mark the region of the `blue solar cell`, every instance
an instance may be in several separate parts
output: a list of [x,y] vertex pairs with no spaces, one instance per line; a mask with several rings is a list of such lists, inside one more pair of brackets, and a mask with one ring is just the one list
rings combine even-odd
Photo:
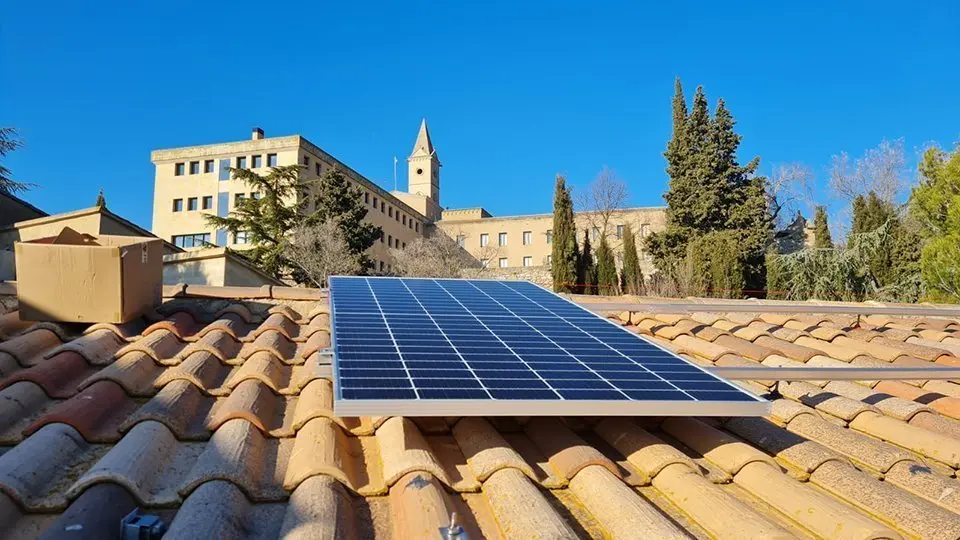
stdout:
[[526,282],[505,282],[486,280],[336,277],[330,279],[336,402],[399,400],[519,400],[528,401],[763,402],[634,333],[627,331],[542,288]]

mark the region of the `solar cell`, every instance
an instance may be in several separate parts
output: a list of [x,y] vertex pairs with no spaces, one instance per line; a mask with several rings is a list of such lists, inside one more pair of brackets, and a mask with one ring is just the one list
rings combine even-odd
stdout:
[[330,279],[335,382],[335,412],[339,415],[404,415],[425,416],[456,415],[762,415],[769,412],[768,402],[706,371],[654,343],[529,282],[511,281],[336,276]]

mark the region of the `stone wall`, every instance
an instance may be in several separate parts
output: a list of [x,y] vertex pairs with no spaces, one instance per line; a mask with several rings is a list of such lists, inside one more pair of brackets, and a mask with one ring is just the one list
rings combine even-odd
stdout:
[[552,278],[549,266],[532,266],[530,267],[516,267],[480,269],[469,271],[469,274],[465,273],[463,277],[468,278],[511,280],[530,281],[539,285],[548,286],[552,286]]

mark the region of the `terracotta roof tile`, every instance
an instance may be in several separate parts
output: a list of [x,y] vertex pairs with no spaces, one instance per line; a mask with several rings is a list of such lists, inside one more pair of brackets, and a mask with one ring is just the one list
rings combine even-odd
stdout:
[[531,481],[521,472],[511,467],[496,472],[483,483],[484,494],[498,520],[501,535],[506,538],[541,538],[574,539],[579,536],[560,515]]
[[956,440],[942,434],[932,432],[880,414],[867,412],[859,415],[850,424],[851,428],[902,447],[921,455],[944,463],[955,469],[960,467],[960,440]]
[[42,388],[33,382],[18,382],[0,391],[0,444],[16,444],[24,439],[23,430],[40,416],[55,406],[57,402],[48,397]]
[[120,438],[119,426],[138,406],[125,392],[121,386],[111,381],[100,381],[90,386],[78,394],[63,402],[38,419],[25,430],[25,434],[29,435],[50,424],[63,423],[72,426],[89,442],[117,442]]
[[201,338],[212,332],[223,332],[228,334],[236,340],[244,340],[247,336],[256,326],[248,319],[236,313],[228,312],[220,315],[218,319],[206,326],[194,335],[195,338]]
[[41,361],[47,351],[62,344],[61,339],[56,333],[46,329],[37,329],[24,333],[7,341],[0,343],[0,354],[5,353],[11,356],[22,366],[31,366]]
[[121,425],[121,431],[128,431],[141,422],[152,420],[163,424],[174,433],[178,440],[203,440],[209,438],[210,434],[206,428],[207,418],[215,402],[214,398],[203,395],[197,386],[183,379],[170,382],[162,387],[156,395],[125,420]]
[[821,353],[817,350],[771,336],[759,336],[752,342],[779,352],[781,355],[803,362]]
[[190,382],[203,392],[208,393],[221,387],[231,371],[231,367],[226,366],[216,357],[209,353],[201,351],[191,355],[178,365],[167,368],[154,382],[155,387],[162,388],[172,381],[183,380]]
[[376,436],[379,444],[382,463],[384,480],[387,485],[391,486],[403,476],[410,472],[417,471],[429,472],[446,485],[451,486],[450,479],[424,437],[419,431],[413,422],[408,419],[399,417],[393,417],[386,421],[377,429]]
[[307,479],[320,475],[326,475],[336,479],[352,491],[362,495],[381,495],[387,492],[387,488],[380,463],[380,454],[374,437],[352,437],[347,435],[342,428],[327,418],[317,418],[310,421],[298,431],[282,485],[288,490],[293,490]]
[[507,468],[513,468],[522,472],[535,481],[536,476],[533,470],[488,421],[482,418],[464,418],[453,427],[453,434],[475,478],[482,482],[498,471]]
[[13,311],[4,314],[0,314],[0,339],[8,339],[28,328],[32,323],[20,320],[18,311]]
[[4,388],[23,381],[33,382],[42,388],[46,394],[54,398],[66,399],[77,393],[77,385],[97,370],[90,366],[83,357],[73,351],[63,351],[44,361],[31,367],[17,371],[0,381],[0,388]]
[[735,438],[696,419],[687,417],[672,417],[664,421],[662,429],[688,446],[731,475],[735,475],[745,466],[754,462],[764,462],[776,468],[775,461],[764,453]]
[[153,359],[143,352],[131,352],[120,357],[112,363],[88,377],[77,388],[82,389],[102,380],[110,380],[120,385],[129,395],[137,397],[148,397],[154,395],[156,391],[153,385],[156,378],[164,371],[163,367],[155,363]]
[[559,419],[551,418],[534,418],[526,425],[526,433],[546,457],[549,463],[558,476],[568,481],[585,467],[592,465],[602,466],[618,477],[620,473],[615,464],[595,448],[589,445],[562,423]]
[[281,502],[287,495],[282,486],[288,458],[293,445],[293,440],[265,437],[255,426],[246,420],[235,419],[227,422],[217,429],[189,472],[179,490],[181,496],[186,497],[201,485],[212,480],[225,479],[237,486],[252,500],[260,502]]
[[140,339],[126,345],[116,351],[115,356],[119,357],[132,352],[140,352],[148,355],[155,361],[160,364],[169,363],[176,358],[186,345],[176,334],[165,329],[160,329],[149,334]]
[[147,336],[152,333],[161,330],[169,331],[181,340],[185,340],[197,330],[197,323],[192,314],[186,311],[176,311],[165,318],[152,324],[142,331],[142,335]]
[[681,350],[688,351],[709,360],[713,361],[726,354],[734,353],[734,351],[720,344],[714,343],[686,335],[681,335],[673,339],[673,344]]
[[100,330],[79,337],[57,347],[46,353],[44,357],[49,358],[63,351],[73,351],[84,357],[90,364],[102,366],[113,361],[115,354],[126,342],[109,330]]
[[[738,354],[756,361],[761,361],[770,355],[780,353],[777,350],[733,336],[733,335],[726,334],[716,338],[712,341],[718,345],[728,348]],[[698,333],[697,337],[701,337]]]
[[110,538],[116,536],[118,524],[132,511],[137,507],[136,501],[124,487],[110,482],[92,486],[77,497],[64,512],[51,523],[47,524],[43,536],[39,536],[39,530],[35,535],[13,534],[10,538],[23,538],[37,536],[44,539],[85,535],[84,538]]

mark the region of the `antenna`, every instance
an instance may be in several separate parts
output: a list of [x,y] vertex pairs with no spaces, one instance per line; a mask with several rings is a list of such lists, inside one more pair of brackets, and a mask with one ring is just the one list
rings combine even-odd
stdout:
[[397,166],[398,160],[396,156],[394,156],[393,178],[394,182],[394,191],[397,191]]

